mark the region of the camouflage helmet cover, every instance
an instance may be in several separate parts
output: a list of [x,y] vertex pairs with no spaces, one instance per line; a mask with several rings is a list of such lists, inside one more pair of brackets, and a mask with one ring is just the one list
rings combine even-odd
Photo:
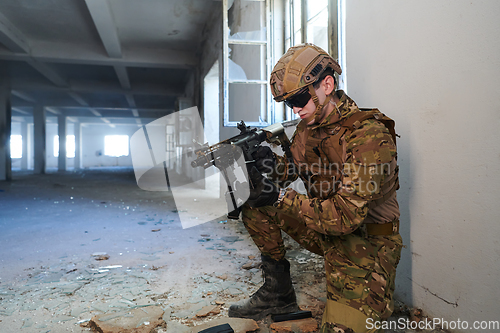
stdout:
[[270,82],[272,94],[277,102],[283,101],[296,93],[304,87],[309,85],[317,81],[323,71],[328,67],[332,68],[337,73],[341,75],[342,71],[338,63],[325,51],[314,44],[306,43],[289,48],[287,52],[282,56],[275,66],[271,74]]

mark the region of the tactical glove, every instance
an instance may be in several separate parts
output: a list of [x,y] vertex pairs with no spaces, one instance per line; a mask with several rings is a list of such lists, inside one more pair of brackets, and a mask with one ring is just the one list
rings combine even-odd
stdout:
[[255,166],[260,173],[271,173],[276,165],[276,159],[274,154],[271,149],[267,146],[260,146],[252,155],[255,162]]
[[257,171],[256,168],[252,168],[249,175],[251,181],[253,185],[253,188],[250,188],[250,194],[247,202],[250,207],[255,208],[272,205],[278,200],[279,194],[279,190],[277,186],[272,182]]

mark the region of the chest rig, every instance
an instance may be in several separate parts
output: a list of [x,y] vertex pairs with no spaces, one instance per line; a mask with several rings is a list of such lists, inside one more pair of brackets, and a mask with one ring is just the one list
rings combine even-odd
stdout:
[[368,119],[375,119],[381,122],[389,131],[395,144],[396,136],[394,125],[394,121],[383,114],[377,109],[359,109],[360,111],[341,121],[324,126],[312,129],[308,128],[304,122],[299,123],[297,130],[294,136],[291,149],[297,173],[304,183],[308,196],[315,198],[326,199],[331,197],[339,190],[342,185],[342,175],[343,165],[346,159],[346,149],[345,138],[360,126],[362,122]]

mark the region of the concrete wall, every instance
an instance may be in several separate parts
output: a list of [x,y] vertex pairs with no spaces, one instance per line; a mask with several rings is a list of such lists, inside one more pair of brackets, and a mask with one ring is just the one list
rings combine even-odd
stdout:
[[373,1],[349,0],[346,4],[346,45],[348,94],[362,107],[377,107],[396,120],[397,132],[402,136],[398,143],[401,172],[401,188],[398,193],[402,214],[402,232],[406,246],[397,275],[397,295],[408,303],[421,308],[430,316],[450,320],[466,320],[471,323],[476,320],[500,320],[498,278],[500,274],[499,215],[497,208],[500,197],[500,100],[497,95],[500,84],[500,1],[458,0],[377,0]]
[[89,167],[112,166],[132,166],[132,162],[131,155],[118,157],[104,156],[104,137],[107,135],[128,135],[130,137],[140,128],[136,125],[117,125],[113,128],[108,125],[92,124],[85,124],[82,128],[82,167]]

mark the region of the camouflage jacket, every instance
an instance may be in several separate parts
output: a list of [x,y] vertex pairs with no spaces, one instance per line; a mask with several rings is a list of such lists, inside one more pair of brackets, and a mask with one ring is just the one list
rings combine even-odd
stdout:
[[351,233],[363,223],[386,223],[399,218],[399,209],[395,191],[398,187],[397,151],[395,141],[394,122],[376,110],[360,110],[354,101],[342,91],[336,91],[340,101],[334,110],[318,124],[307,126],[304,121],[300,122],[292,138],[291,149],[293,161],[281,156],[276,156],[278,162],[275,170],[269,176],[283,187],[300,177],[305,187],[306,194],[301,194],[289,188],[276,207],[294,216],[302,216],[309,228],[328,235],[339,235]]

